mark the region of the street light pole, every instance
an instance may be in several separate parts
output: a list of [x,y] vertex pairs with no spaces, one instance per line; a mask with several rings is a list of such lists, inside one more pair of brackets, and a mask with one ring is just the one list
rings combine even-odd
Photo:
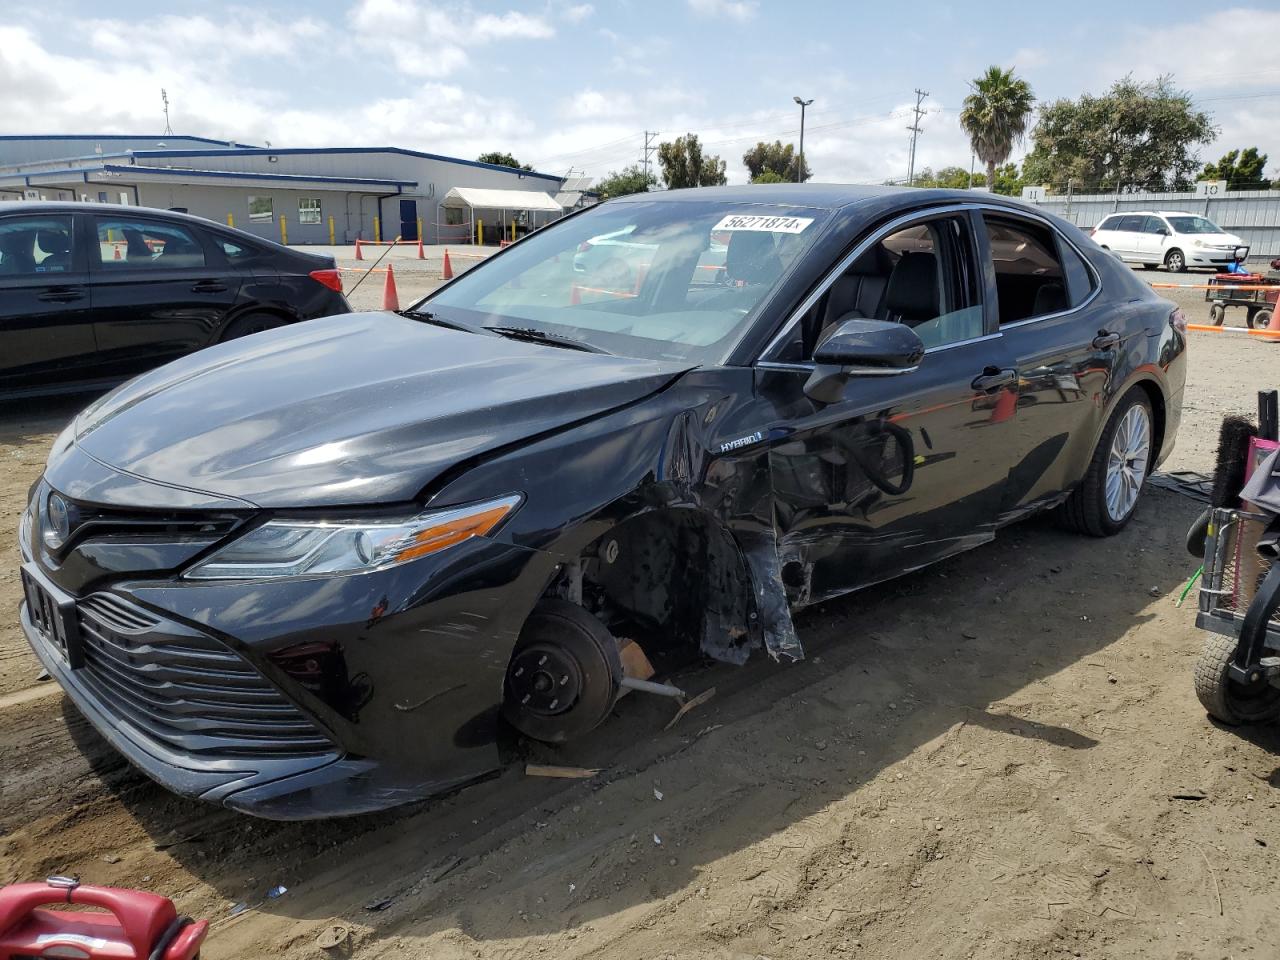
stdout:
[[797,171],[797,182],[803,182],[804,176],[804,139],[805,109],[815,101],[813,99],[805,100],[798,96],[794,96],[793,99],[801,108],[801,122],[799,148],[799,159]]

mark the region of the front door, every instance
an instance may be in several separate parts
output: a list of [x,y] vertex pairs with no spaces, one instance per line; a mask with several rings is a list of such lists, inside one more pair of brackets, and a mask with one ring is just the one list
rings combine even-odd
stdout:
[[77,381],[95,378],[96,347],[90,313],[90,301],[84,251],[76,245],[76,219],[71,214],[43,215],[14,215],[0,218],[0,392],[52,389]]
[[206,246],[207,235],[189,224],[132,216],[94,215],[89,258],[95,331],[100,350],[114,375],[131,376],[209,344],[238,297],[241,276],[226,266],[221,252]]
[[410,199],[401,199],[399,203],[400,219],[400,235],[403,240],[415,241],[419,240],[419,234],[417,218],[417,201]]
[[[793,604],[803,605],[912,570],[991,538],[1004,494],[1016,417],[1016,374],[1000,333],[991,331],[968,215],[935,217],[887,231],[852,268],[864,282],[880,269],[883,291],[874,307],[876,318],[911,324],[928,348],[918,369],[900,375],[851,378],[837,403],[821,403],[806,396],[807,364],[761,363],[756,387],[785,418],[773,431],[770,464],[783,577]],[[806,321],[828,332],[842,318],[819,316]]]

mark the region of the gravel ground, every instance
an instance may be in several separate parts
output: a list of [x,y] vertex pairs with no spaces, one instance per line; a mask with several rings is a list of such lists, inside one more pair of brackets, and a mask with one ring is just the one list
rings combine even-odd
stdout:
[[[1126,533],[1102,542],[1071,537],[1043,519],[1016,525],[994,543],[906,579],[806,611],[798,625],[810,659],[787,668],[764,661],[691,670],[677,680],[691,691],[716,686],[716,697],[667,733],[668,706],[655,698],[627,697],[612,721],[580,745],[530,748],[530,759],[604,769],[593,781],[528,779],[516,763],[495,780],[442,800],[379,816],[316,824],[267,824],[174,798],[128,767],[49,684],[35,685],[36,668],[9,615],[0,624],[0,883],[70,872],[90,882],[143,886],[175,897],[182,911],[216,920],[205,957],[321,957],[316,938],[333,923],[349,931],[336,955],[362,958],[716,958],[840,956],[890,958],[1271,958],[1280,954],[1274,915],[1280,880],[1280,734],[1275,727],[1231,730],[1209,723],[1191,691],[1191,670],[1200,642],[1191,611],[1171,602],[1194,565],[1180,544],[1198,505],[1172,493],[1151,489]],[[1169,469],[1210,470],[1220,415],[1254,410],[1256,390],[1274,386],[1276,344],[1213,334],[1193,336],[1184,421]],[[0,607],[12,610],[18,599],[13,532],[27,487],[38,475],[48,443],[83,399],[0,411],[0,570]],[[435,281],[396,262],[402,304]],[[1174,291],[1189,319],[1204,319],[1201,291]],[[276,883],[290,888],[280,900],[263,899]]]

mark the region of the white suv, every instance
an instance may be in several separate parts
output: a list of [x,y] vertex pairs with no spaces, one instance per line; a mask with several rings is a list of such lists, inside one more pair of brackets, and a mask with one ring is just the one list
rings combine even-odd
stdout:
[[1107,216],[1090,234],[1098,244],[1125,261],[1140,263],[1149,270],[1162,264],[1172,272],[1182,272],[1190,266],[1225,267],[1236,259],[1243,259],[1248,251],[1238,236],[1227,233],[1207,218],[1190,213],[1163,211],[1142,211]]

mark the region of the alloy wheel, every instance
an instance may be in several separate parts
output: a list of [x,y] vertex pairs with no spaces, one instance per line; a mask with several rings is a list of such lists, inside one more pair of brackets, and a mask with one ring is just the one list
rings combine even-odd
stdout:
[[1125,519],[1136,505],[1149,463],[1151,444],[1151,423],[1146,407],[1135,403],[1123,416],[1113,436],[1107,462],[1105,492],[1107,512],[1113,522],[1119,522]]

